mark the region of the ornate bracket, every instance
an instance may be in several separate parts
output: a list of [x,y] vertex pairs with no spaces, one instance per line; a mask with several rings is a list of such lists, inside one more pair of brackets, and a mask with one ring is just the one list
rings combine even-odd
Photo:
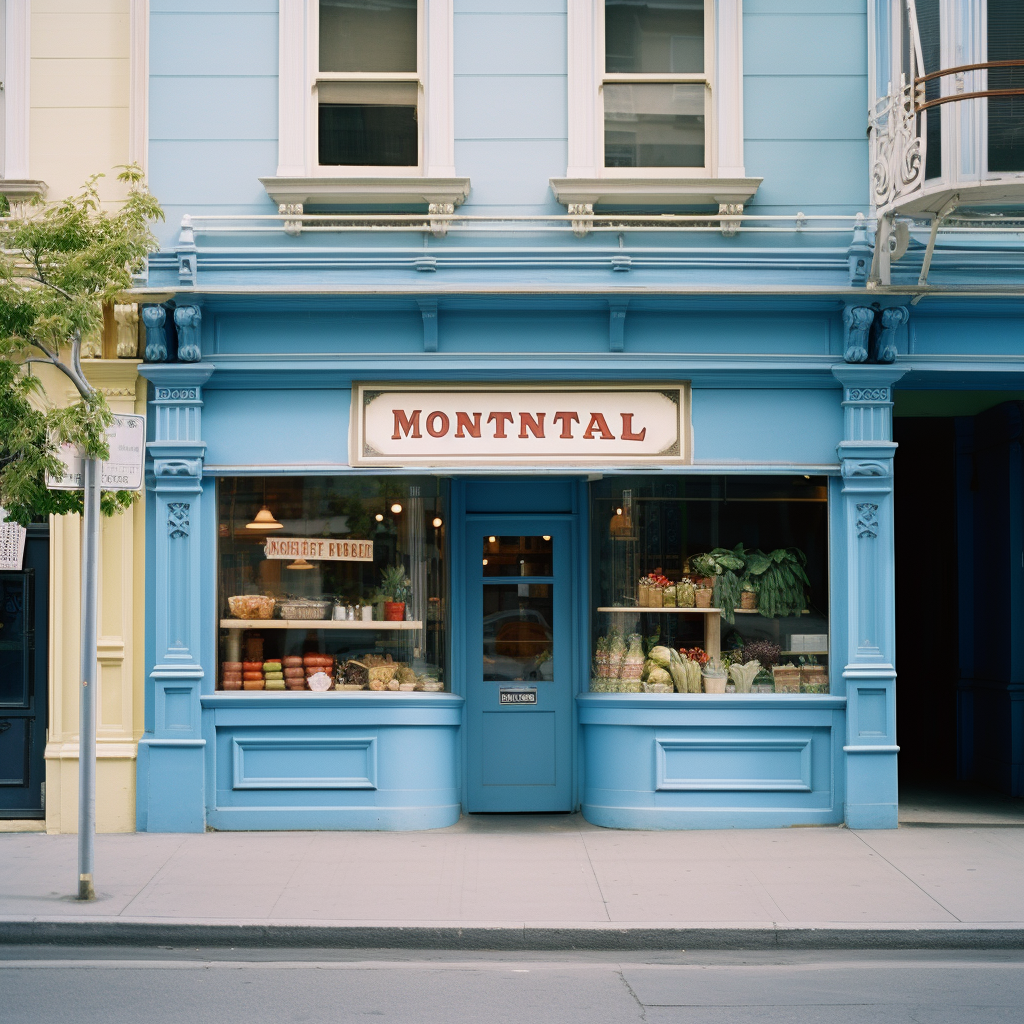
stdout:
[[190,532],[189,514],[190,510],[190,502],[172,502],[167,504],[168,514],[168,532],[171,539],[188,537]]
[[118,358],[135,358],[138,353],[138,326],[139,318],[138,305],[134,303],[114,304],[114,317],[117,329],[117,345],[116,350]]
[[844,336],[844,360],[848,363],[863,363],[868,361],[870,339],[870,331],[875,315],[875,309],[869,306],[847,306],[843,312]]
[[913,109],[913,86],[908,84],[901,87],[898,92],[880,100],[870,124],[874,147],[874,157],[872,171],[872,183],[874,202],[879,209],[887,207],[897,200],[920,189],[923,185],[925,160],[925,141],[917,132],[917,116]]
[[858,537],[876,539],[879,526],[877,516],[879,508],[878,504],[868,502],[856,503],[857,518],[856,527]]
[[178,359],[184,362],[198,362],[201,357],[201,336],[200,332],[201,318],[201,309],[196,305],[177,306],[174,312],[174,321],[177,329],[178,341]]
[[145,361],[150,362],[165,362],[168,357],[168,348],[166,328],[166,310],[161,306],[157,305],[143,306],[141,315],[146,331]]

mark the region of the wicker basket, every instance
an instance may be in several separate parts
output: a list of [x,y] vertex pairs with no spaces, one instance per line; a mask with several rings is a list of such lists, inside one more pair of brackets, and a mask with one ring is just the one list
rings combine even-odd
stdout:
[[284,600],[279,604],[280,618],[287,620],[320,620],[328,618],[332,602],[328,600]]
[[228,597],[229,610],[232,616],[239,619],[248,619],[253,620],[270,619],[274,616],[275,598],[262,595],[238,595]]

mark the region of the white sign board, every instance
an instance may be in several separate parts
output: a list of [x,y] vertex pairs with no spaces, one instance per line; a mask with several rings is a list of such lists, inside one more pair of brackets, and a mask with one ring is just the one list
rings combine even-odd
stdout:
[[366,384],[353,385],[351,457],[352,465],[500,465],[504,464],[585,466],[602,464],[685,463],[691,459],[689,393],[688,384],[611,386],[607,385],[533,385],[510,388],[484,385],[453,386]]
[[[115,414],[113,422],[106,432],[110,453],[110,458],[101,464],[101,490],[141,490],[143,486],[145,453],[145,416],[130,414]],[[57,453],[66,467],[61,478],[47,476],[46,484],[49,489],[80,490],[84,487],[82,450],[75,446],[65,443]]]
[[22,570],[27,531],[17,524],[4,521],[4,513],[0,509],[0,570]]
[[373,562],[373,542],[368,540],[343,540],[312,538],[273,537],[265,540],[265,558],[270,559],[287,559],[304,558],[308,560],[355,561]]

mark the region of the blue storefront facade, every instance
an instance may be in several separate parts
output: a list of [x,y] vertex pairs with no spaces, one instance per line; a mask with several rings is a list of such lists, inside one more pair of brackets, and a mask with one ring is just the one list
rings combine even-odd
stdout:
[[[998,96],[920,106],[889,95],[909,39],[955,47],[927,18],[934,6],[885,2],[470,0],[153,2],[150,16],[149,177],[169,216],[140,287],[149,387],[146,730],[138,750],[139,829],[436,829],[466,813],[578,811],[602,827],[653,829],[897,824],[903,720],[919,767],[955,760],[951,773],[1020,795],[1024,782],[1020,601],[1024,599],[1020,450],[1024,325],[1020,296],[1024,158]],[[700,607],[702,554],[739,545],[744,553],[799,550],[809,580],[798,604],[775,609]],[[719,657],[774,645],[754,680],[651,693],[639,665],[657,644]],[[1019,15],[991,0],[977,14],[1016,30]],[[951,144],[983,128],[970,169]]]

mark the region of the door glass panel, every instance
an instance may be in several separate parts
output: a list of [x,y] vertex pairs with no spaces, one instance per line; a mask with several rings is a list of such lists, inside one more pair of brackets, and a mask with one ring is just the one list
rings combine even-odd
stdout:
[[502,536],[490,535],[483,539],[483,576],[552,576],[552,541],[550,535],[536,536]]
[[491,681],[521,681],[553,679],[553,584],[500,584],[483,586],[483,679]]
[[27,664],[25,612],[26,581],[24,575],[0,576],[0,705],[25,705],[27,701]]

